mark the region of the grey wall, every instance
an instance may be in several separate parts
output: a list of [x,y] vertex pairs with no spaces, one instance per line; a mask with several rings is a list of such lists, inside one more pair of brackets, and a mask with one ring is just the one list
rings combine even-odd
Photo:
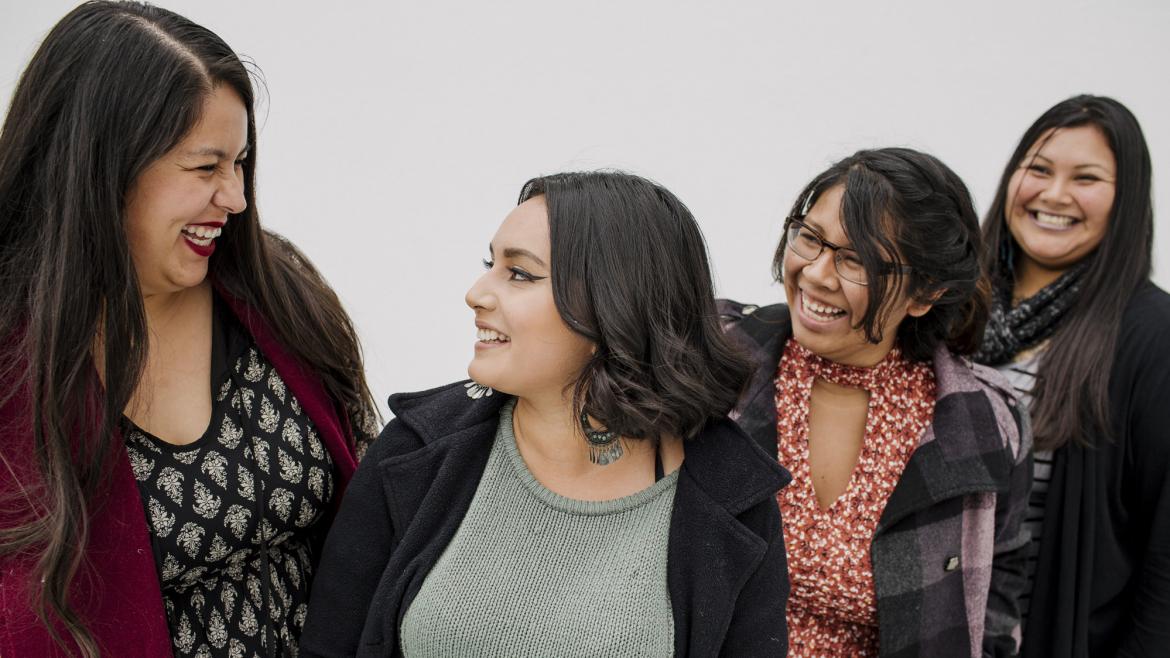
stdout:
[[[860,146],[906,145],[936,153],[967,179],[981,212],[990,200],[997,177],[1021,132],[1048,106],[1080,91],[1111,95],[1126,103],[1142,121],[1155,161],[1155,198],[1170,197],[1170,88],[1165,77],[1170,58],[1170,4],[1156,0],[1111,3],[1080,1],[945,3],[934,0],[836,3],[647,1],[342,2],[336,3],[165,0],[161,3],[211,28],[262,67],[269,95],[261,114],[259,203],[265,224],[291,237],[316,261],[344,299],[364,338],[372,387],[378,397],[463,378],[474,338],[471,314],[462,301],[498,224],[510,208],[523,181],[536,174],[576,168],[621,167],[654,178],[675,191],[695,211],[707,235],[721,294],[755,302],[778,300],[783,292],[769,281],[769,261],[785,209],[809,176]],[[0,96],[4,102],[40,39],[73,2],[0,0]],[[1162,218],[1156,239],[1156,281],[1170,288],[1170,235]]]

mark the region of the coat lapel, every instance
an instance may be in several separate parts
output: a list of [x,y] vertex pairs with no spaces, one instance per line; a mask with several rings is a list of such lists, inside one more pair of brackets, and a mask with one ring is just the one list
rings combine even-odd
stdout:
[[938,388],[933,420],[921,439],[889,499],[875,532],[877,536],[904,518],[944,500],[978,492],[1002,491],[1010,480],[1011,463],[1003,448],[1003,440],[994,410],[974,374],[957,358],[943,348],[934,355],[934,368]]
[[788,473],[768,454],[758,449],[729,420],[711,424],[700,437],[686,445],[687,457],[680,472],[670,533],[668,563],[668,581],[674,613],[676,657],[718,656],[744,585],[760,565],[768,549],[768,541],[749,529],[736,516],[771,497],[791,479]]
[[471,400],[462,386],[454,385],[420,393],[395,395],[390,398],[390,409],[420,442],[402,442],[402,450],[383,459],[378,465],[394,536],[399,538],[393,554],[410,557],[405,563],[388,565],[393,585],[389,593],[390,600],[381,604],[398,612],[382,616],[380,628],[382,646],[397,646],[403,617],[431,569],[453,538],[468,510],[486,466],[498,423],[499,410],[509,398],[505,394]]

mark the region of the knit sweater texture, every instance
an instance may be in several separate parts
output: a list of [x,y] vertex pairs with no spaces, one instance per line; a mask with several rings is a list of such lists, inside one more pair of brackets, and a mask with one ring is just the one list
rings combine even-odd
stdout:
[[672,656],[674,632],[667,578],[667,545],[678,472],[671,473],[644,490],[622,498],[605,501],[583,501],[563,497],[545,488],[530,472],[517,448],[512,426],[513,401],[501,409],[498,429],[484,474],[459,529],[428,576],[401,623],[402,652],[409,658],[449,656]]

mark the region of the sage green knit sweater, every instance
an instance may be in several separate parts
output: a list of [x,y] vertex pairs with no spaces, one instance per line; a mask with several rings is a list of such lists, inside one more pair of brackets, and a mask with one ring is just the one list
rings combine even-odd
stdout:
[[401,628],[402,651],[407,658],[591,656],[672,656],[674,643],[673,620],[666,579],[667,542],[678,472],[672,473],[645,490],[620,499],[598,502],[573,500],[547,490],[531,474],[517,449],[512,428],[513,401],[502,408],[495,442],[478,488],[460,527],[407,610]]

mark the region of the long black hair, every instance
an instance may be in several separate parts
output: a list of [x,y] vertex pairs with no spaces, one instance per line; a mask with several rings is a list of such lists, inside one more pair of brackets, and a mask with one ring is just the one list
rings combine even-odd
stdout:
[[[843,228],[867,273],[868,310],[858,322],[870,343],[882,342],[881,328],[900,289],[908,298],[933,305],[922,317],[907,316],[898,327],[896,344],[909,359],[928,360],[940,343],[956,354],[969,354],[977,350],[989,313],[989,285],[981,262],[983,245],[970,194],[960,177],[937,158],[908,148],[884,148],[860,151],[836,163],[815,178],[799,194],[788,216],[802,218],[824,192],[839,185],[843,186],[841,210]],[[773,274],[777,281],[782,280],[787,231],[774,251]],[[901,266],[910,267],[906,275]]]
[[1102,242],[1087,258],[1087,268],[1081,276],[1079,299],[1067,312],[1040,358],[1031,411],[1036,448],[1054,449],[1072,440],[1088,444],[1094,436],[1108,438],[1111,434],[1108,389],[1124,309],[1133,293],[1150,277],[1153,245],[1152,169],[1148,147],[1136,117],[1120,102],[1104,96],[1079,95],[1058,103],[1041,115],[1025,132],[1006,165],[995,196],[982,225],[988,249],[984,255],[997,294],[1010,296],[1015,283],[1013,255],[1020,251],[1007,225],[1006,212],[1013,201],[1010,181],[1016,169],[1027,164],[1027,153],[1039,141],[1049,138],[1055,130],[1092,125],[1103,133],[1116,161],[1115,194]]
[[[374,413],[355,333],[337,298],[308,260],[287,242],[260,228],[255,201],[256,137],[253,88],[247,67],[216,34],[172,12],[138,2],[83,3],[63,18],[45,38],[18,82],[0,137],[0,275],[1,405],[28,398],[38,481],[20,483],[19,499],[0,501],[6,510],[21,509],[21,523],[0,528],[0,556],[36,552],[37,612],[58,643],[58,621],[83,655],[94,656],[100,650],[70,601],[69,592],[87,544],[90,502],[109,481],[112,462],[119,454],[115,426],[138,383],[146,358],[148,339],[143,301],[124,232],[127,193],[143,170],[174,147],[197,122],[206,99],[219,84],[237,92],[247,110],[250,154],[243,164],[246,211],[230,218],[209,265],[210,276],[227,292],[250,305],[268,321],[280,341],[321,381],[353,424]],[[94,348],[106,355],[102,380],[96,375]],[[1,468],[27,456],[0,453]],[[5,436],[6,451],[16,441]]]
[[594,354],[575,381],[573,395],[575,415],[585,411],[624,437],[657,439],[664,434],[692,438],[710,420],[724,417],[735,403],[750,373],[748,361],[727,341],[719,325],[707,252],[702,234],[690,211],[677,197],[658,184],[630,174],[604,171],[558,174],[532,179],[523,186],[519,203],[543,194],[549,213],[553,297],[560,316],[571,329],[597,345]]

